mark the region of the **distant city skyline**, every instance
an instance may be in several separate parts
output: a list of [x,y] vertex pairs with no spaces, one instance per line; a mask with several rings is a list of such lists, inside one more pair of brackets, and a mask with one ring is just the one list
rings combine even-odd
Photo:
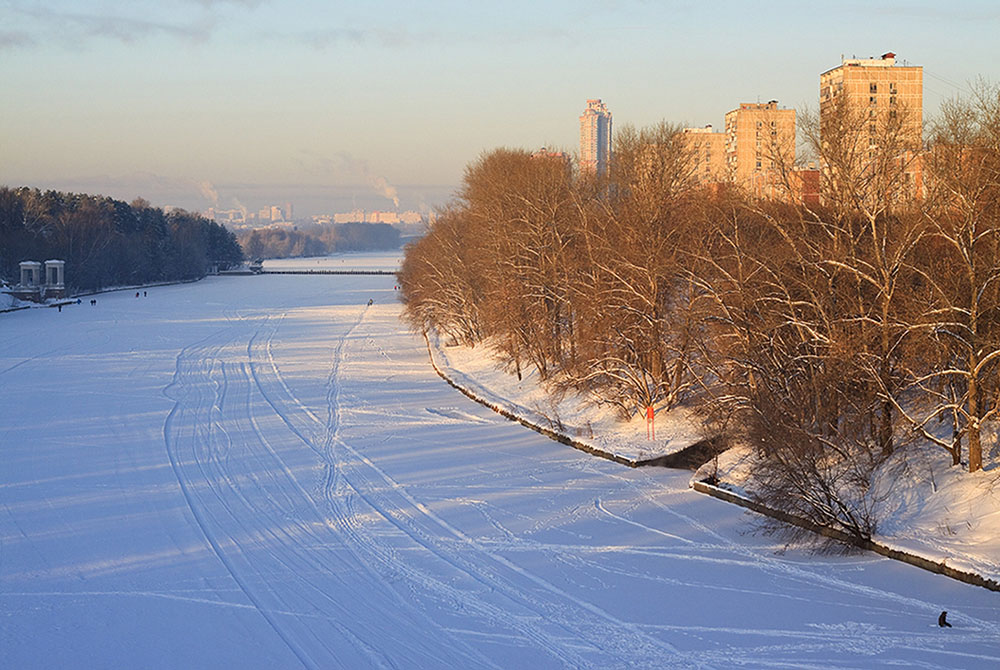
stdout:
[[454,1],[415,4],[386,0],[358,4],[304,0],[292,6],[272,0],[136,0],[131,3],[0,0],[0,163],[0,184],[89,192],[197,210],[240,203],[252,210],[274,202],[292,202],[301,214],[368,208],[421,210],[445,203],[459,186],[466,165],[483,152],[500,146],[578,152],[579,114],[587,99],[601,98],[614,113],[615,124],[642,127],[664,120],[686,127],[722,126],[725,113],[743,102],[777,100],[791,109],[818,109],[818,75],[841,64],[841,56],[866,58],[893,51],[899,61],[924,66],[924,119],[932,120],[942,100],[964,91],[977,76],[1000,82],[995,46],[1000,10],[993,2],[844,2],[836,6],[780,0],[765,5],[724,0],[717,3],[565,0],[546,3],[471,4]]

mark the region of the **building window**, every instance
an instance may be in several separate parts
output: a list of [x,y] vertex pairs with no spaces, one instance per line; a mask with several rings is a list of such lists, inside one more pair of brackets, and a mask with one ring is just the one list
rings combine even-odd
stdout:
[[875,83],[870,83],[870,93],[873,94],[877,93],[877,84]]
[[869,103],[869,104],[873,106],[876,105],[876,96],[870,96]]

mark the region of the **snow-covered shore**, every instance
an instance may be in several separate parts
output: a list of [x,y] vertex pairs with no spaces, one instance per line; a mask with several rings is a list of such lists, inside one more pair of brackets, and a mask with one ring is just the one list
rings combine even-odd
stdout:
[[555,400],[541,384],[534,368],[524,367],[521,380],[502,368],[486,346],[472,347],[453,345],[434,333],[428,333],[435,363],[456,383],[490,403],[538,425],[562,434],[575,441],[634,463],[672,454],[703,440],[709,436],[702,423],[690,408],[678,407],[668,412],[658,412],[648,432],[645,416],[636,415],[623,422],[613,407],[596,407],[584,398],[570,394]]
[[[993,464],[986,470],[971,474],[950,465],[950,457],[938,448],[908,449],[906,468],[893,471],[902,475],[881,483],[885,490],[880,507],[881,522],[873,540],[879,544],[994,581],[1000,581],[1000,469]],[[636,416],[623,423],[611,409],[596,408],[580,397],[568,396],[554,402],[541,386],[534,368],[524,370],[521,382],[501,366],[487,348],[451,345],[432,333],[430,338],[435,362],[456,383],[498,407],[591,447],[635,462],[675,452],[708,437],[706,428],[690,408],[680,407],[656,417],[656,440],[647,439],[644,417]],[[752,491],[751,466],[754,453],[746,447],[734,447],[720,456],[718,462],[706,465],[692,478],[698,480],[712,475],[727,489],[746,497]]]

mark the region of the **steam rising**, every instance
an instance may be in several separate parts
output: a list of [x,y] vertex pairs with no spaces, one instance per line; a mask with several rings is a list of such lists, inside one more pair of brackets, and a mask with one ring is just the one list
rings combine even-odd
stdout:
[[218,208],[219,196],[213,184],[209,181],[206,180],[199,183],[199,189],[202,195],[211,202],[213,207]]
[[399,210],[399,201],[397,189],[389,183],[386,178],[375,173],[366,160],[357,158],[346,152],[338,152],[331,158],[315,154],[307,151],[302,151],[309,161],[298,160],[299,164],[305,169],[310,172],[332,173],[345,171],[349,173],[363,178],[377,193],[393,202],[395,208]]

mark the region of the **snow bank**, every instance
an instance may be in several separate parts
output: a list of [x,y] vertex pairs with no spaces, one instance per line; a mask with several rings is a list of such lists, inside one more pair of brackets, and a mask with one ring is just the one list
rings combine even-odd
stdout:
[[[950,457],[938,448],[925,447],[921,449],[910,448],[905,451],[905,467],[898,460],[887,465],[894,474],[883,478],[882,487],[885,498],[880,507],[880,522],[872,541],[891,550],[903,552],[965,572],[971,572],[990,580],[1000,581],[1000,471],[997,467],[970,474],[960,466],[950,467]],[[742,497],[752,497],[754,486],[752,468],[756,460],[753,450],[745,445],[730,449],[697,471],[692,482],[713,478],[724,488]]]
[[504,370],[488,346],[469,347],[449,345],[433,332],[429,337],[435,362],[454,382],[490,403],[535,424],[561,434],[593,450],[606,453],[632,463],[650,460],[678,452],[708,437],[705,427],[690,408],[681,406],[666,412],[657,412],[654,425],[655,439],[647,437],[645,417],[637,414],[628,421],[620,421],[615,408],[595,406],[589,399],[571,393],[557,400],[547,392],[533,367],[522,370],[522,381]]

